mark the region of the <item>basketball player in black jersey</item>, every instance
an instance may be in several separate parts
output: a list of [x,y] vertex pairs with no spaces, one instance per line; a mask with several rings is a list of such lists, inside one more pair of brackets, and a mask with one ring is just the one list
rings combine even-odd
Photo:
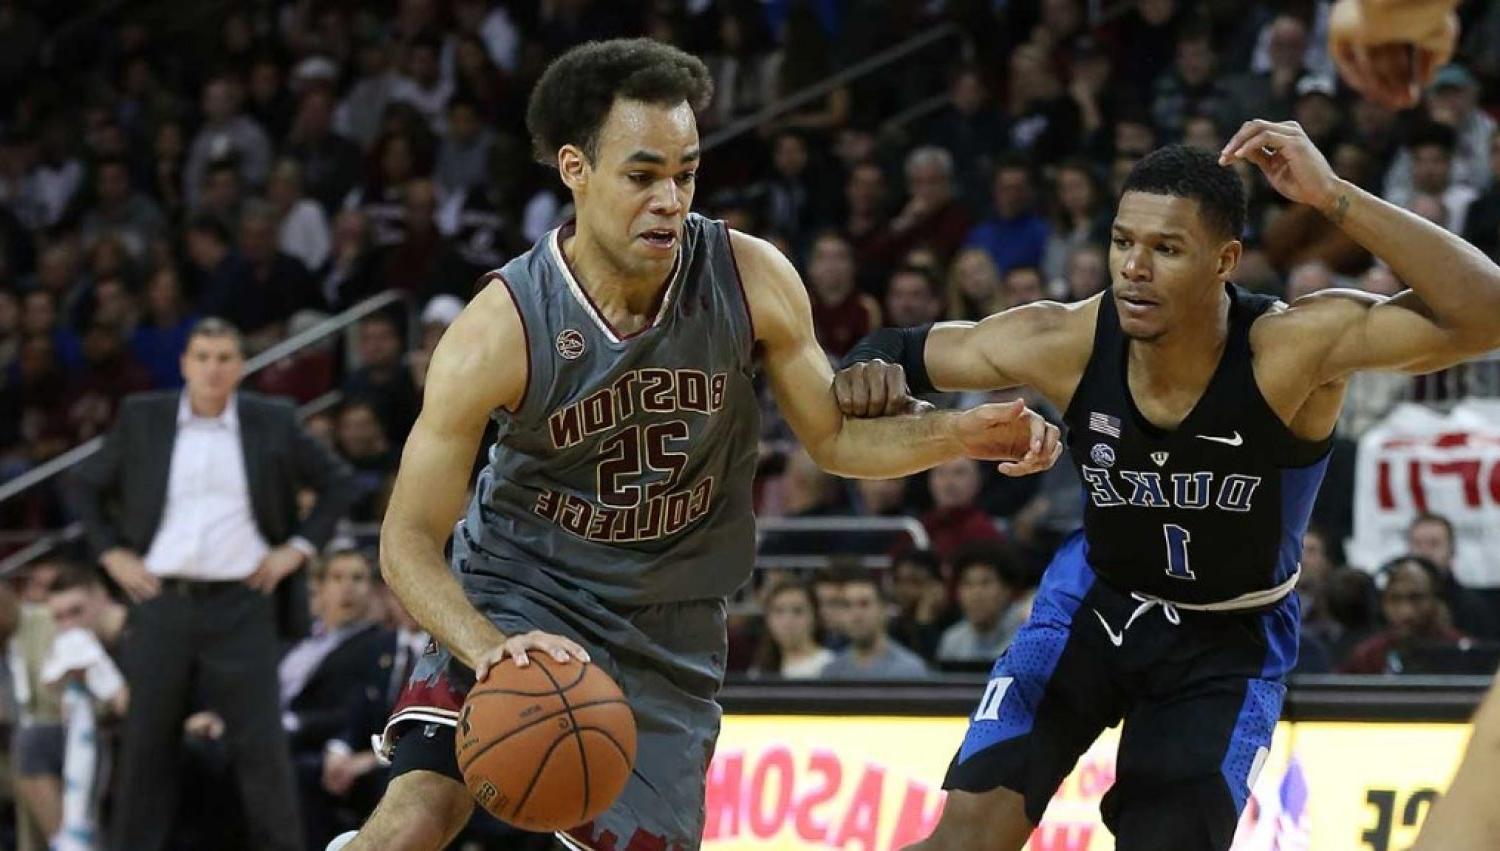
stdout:
[[[1327,450],[1350,374],[1363,369],[1433,372],[1500,346],[1500,267],[1449,232],[1342,181],[1297,124],[1254,121],[1243,126],[1218,158],[1183,146],[1164,147],[1143,159],[1127,179],[1112,226],[1111,289],[1082,303],[1024,305],[981,321],[877,332],[857,345],[835,385],[842,409],[853,415],[878,415],[907,403],[907,390],[986,390],[1028,384],[1065,412],[1068,446],[1085,485],[1085,529],[1062,546],[1047,570],[1030,619],[995,669],[945,781],[950,796],[935,833],[912,851],[1021,849],[1062,779],[1103,729],[1123,721],[1115,785],[1101,802],[1104,819],[1123,851],[1226,849],[1279,717],[1284,675],[1295,662],[1299,616],[1295,593],[1301,537],[1327,461]],[[1246,213],[1243,187],[1227,163],[1249,160],[1290,200],[1314,206],[1388,265],[1411,289],[1389,299],[1344,289],[1319,292],[1290,306],[1232,285]]]

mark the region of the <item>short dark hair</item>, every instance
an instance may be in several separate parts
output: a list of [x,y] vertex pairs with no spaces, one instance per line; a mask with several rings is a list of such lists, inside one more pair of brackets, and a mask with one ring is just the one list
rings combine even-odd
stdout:
[[219,217],[206,213],[200,213],[193,216],[189,221],[186,229],[189,233],[196,232],[209,235],[223,244],[228,245],[231,241],[231,235],[225,223]]
[[892,559],[892,573],[902,565],[911,565],[916,567],[933,578],[941,578],[941,562],[939,556],[933,551],[929,549],[911,549],[900,553]]
[[892,281],[901,275],[913,275],[922,279],[929,294],[934,297],[941,297],[941,284],[931,270],[924,266],[907,263],[899,266],[889,276],[888,281]]
[[1413,528],[1425,523],[1438,524],[1444,528],[1451,547],[1455,542],[1455,531],[1452,523],[1446,516],[1430,512],[1422,512],[1417,515],[1407,527],[1408,535]]
[[62,561],[57,563],[57,572],[47,589],[49,594],[56,594],[76,589],[104,589],[104,582],[100,571],[90,566],[71,561]]
[[1214,154],[1182,144],[1172,144],[1154,150],[1136,163],[1122,187],[1121,195],[1132,192],[1173,196],[1197,201],[1204,219],[1218,233],[1237,240],[1243,234],[1247,217],[1247,202],[1244,188],[1239,178],[1232,170],[1219,165]]
[[962,580],[965,571],[976,566],[991,570],[1000,582],[1017,590],[1023,589],[1034,583],[1029,582],[1028,573],[1012,548],[999,542],[979,540],[963,544],[954,554],[952,561],[953,574],[956,580]]
[[890,602],[889,593],[884,578],[879,572],[872,570],[854,570],[849,573],[842,584],[846,588],[852,585],[867,585],[875,589],[878,599],[882,602]]
[[232,338],[235,342],[237,348],[243,357],[244,351],[244,341],[242,333],[234,324],[220,317],[210,316],[199,320],[191,327],[187,339],[187,345],[194,339],[199,337],[218,338]]
[[568,50],[548,66],[530,95],[526,119],[536,159],[544,165],[554,165],[557,150],[567,144],[578,146],[591,161],[596,157],[599,132],[617,98],[673,106],[686,101],[695,112],[706,108],[712,96],[713,86],[709,71],[702,61],[670,45],[643,38],[590,42]]
[[1426,574],[1434,594],[1439,594],[1443,584],[1442,572],[1438,566],[1427,558],[1413,554],[1403,554],[1387,561],[1377,569],[1374,579],[1377,592],[1383,596],[1393,575],[1406,565],[1414,565]]
[[1450,126],[1433,121],[1426,121],[1413,128],[1408,140],[1408,147],[1413,150],[1423,147],[1440,147],[1451,157],[1455,151],[1457,146],[1457,135],[1455,130]]

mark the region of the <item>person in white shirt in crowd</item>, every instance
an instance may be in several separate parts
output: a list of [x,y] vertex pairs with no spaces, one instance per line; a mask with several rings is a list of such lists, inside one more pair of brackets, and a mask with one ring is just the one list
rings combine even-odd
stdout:
[[1442,123],[1432,122],[1415,127],[1403,152],[1410,160],[1409,180],[1387,180],[1385,198],[1392,203],[1420,213],[1413,204],[1424,196],[1430,196],[1441,202],[1444,215],[1440,224],[1452,233],[1463,234],[1469,206],[1479,194],[1479,189],[1458,180],[1455,167],[1458,138],[1453,128]]
[[793,580],[785,580],[773,585],[764,596],[764,613],[766,629],[750,669],[752,676],[792,679],[812,679],[820,676],[835,654],[817,642],[816,600],[807,584]]
[[[226,740],[242,800],[253,802],[256,816],[248,820],[254,848],[292,851],[303,847],[289,751],[277,701],[278,603],[284,636],[298,638],[306,619],[305,586],[297,572],[331,535],[354,495],[348,466],[303,432],[291,405],[237,390],[244,372],[243,339],[231,324],[212,317],[194,326],[181,361],[185,390],[129,396],[101,449],[82,464],[70,482],[69,497],[89,547],[131,600],[131,636],[122,662],[132,693],[124,725],[112,833],[115,847],[141,851],[164,850],[175,822],[183,722],[195,692],[224,719]],[[309,514],[299,519],[296,494],[305,487],[319,494]]]
[[263,128],[241,111],[241,91],[237,82],[227,74],[210,79],[204,86],[202,95],[203,125],[191,143],[184,173],[184,191],[189,207],[196,207],[198,194],[210,162],[233,158],[245,183],[258,188],[264,183],[270,169],[272,148]]
[[328,217],[318,202],[303,195],[302,167],[296,159],[282,158],[273,168],[267,190],[267,197],[279,219],[278,247],[280,251],[301,261],[309,271],[318,272],[331,254],[332,240]]

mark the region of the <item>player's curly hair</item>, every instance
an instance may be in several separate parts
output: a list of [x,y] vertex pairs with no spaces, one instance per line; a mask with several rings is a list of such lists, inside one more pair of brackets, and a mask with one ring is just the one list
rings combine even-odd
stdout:
[[670,45],[643,38],[590,42],[570,49],[550,64],[531,93],[526,120],[536,159],[544,165],[555,165],[556,151],[566,144],[577,145],[591,161],[596,157],[599,132],[616,98],[622,98],[671,107],[686,101],[696,113],[707,107],[714,89],[708,69],[702,61]]
[[1217,157],[1212,153],[1182,144],[1171,144],[1158,149],[1143,157],[1133,168],[1122,187],[1121,195],[1132,191],[1172,196],[1196,200],[1207,223],[1217,231],[1230,238],[1239,239],[1244,232],[1247,216],[1247,201],[1244,186],[1234,171],[1218,164]]

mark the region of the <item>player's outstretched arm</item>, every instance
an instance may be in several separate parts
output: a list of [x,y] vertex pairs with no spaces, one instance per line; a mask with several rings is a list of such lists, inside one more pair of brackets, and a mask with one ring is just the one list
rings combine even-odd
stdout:
[[1447,792],[1434,804],[1412,851],[1484,851],[1495,848],[1495,838],[1500,835],[1500,809],[1494,805],[1495,783],[1500,776],[1500,682],[1492,687],[1476,714],[1472,736],[1465,755]]
[[533,633],[509,639],[472,606],[444,558],[444,546],[464,508],[470,474],[491,412],[498,407],[514,409],[523,400],[529,368],[523,325],[506,284],[496,280],[488,284],[445,332],[431,360],[424,390],[424,405],[405,445],[380,535],[381,573],[411,614],[434,638],[479,675],[509,652],[531,647],[586,658],[582,650],[565,639]]
[[1243,158],[1257,165],[1276,189],[1289,199],[1319,208],[1348,235],[1382,260],[1412,289],[1388,299],[1347,291],[1332,291],[1299,301],[1287,312],[1288,344],[1319,348],[1318,367],[1322,381],[1335,381],[1361,369],[1382,369],[1428,373],[1500,347],[1500,268],[1478,249],[1444,229],[1339,179],[1297,123],[1247,122],[1224,149],[1220,162]]
[[764,348],[764,363],[781,412],[814,461],[830,473],[851,478],[894,478],[923,470],[960,456],[1011,461],[1009,473],[1050,468],[1060,450],[1056,429],[1019,403],[985,405],[966,412],[929,411],[879,419],[859,419],[843,416],[833,394],[833,369],[816,341],[807,293],[794,268],[773,246],[752,237],[732,232],[733,246],[743,277],[757,338]]

